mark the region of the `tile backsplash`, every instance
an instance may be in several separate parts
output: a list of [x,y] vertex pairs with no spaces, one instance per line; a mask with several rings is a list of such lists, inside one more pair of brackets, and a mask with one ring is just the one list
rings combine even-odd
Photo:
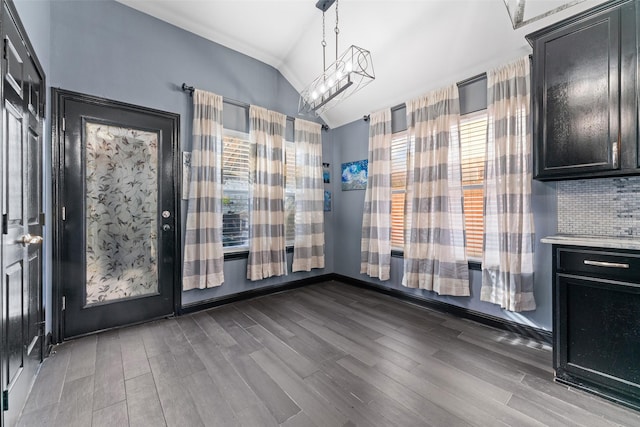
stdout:
[[557,191],[558,215],[558,233],[618,237],[640,237],[640,177],[625,177],[621,178],[595,179],[558,182]]

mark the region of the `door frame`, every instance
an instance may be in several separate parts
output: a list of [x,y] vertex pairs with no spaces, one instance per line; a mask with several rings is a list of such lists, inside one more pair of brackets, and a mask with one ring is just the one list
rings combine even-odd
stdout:
[[63,342],[64,332],[63,313],[64,309],[62,300],[63,294],[62,260],[63,232],[64,227],[62,207],[63,203],[64,169],[65,165],[64,150],[65,140],[64,103],[67,99],[107,107],[114,107],[126,111],[150,114],[173,121],[173,134],[169,136],[171,140],[173,157],[172,162],[174,173],[173,188],[176,224],[173,228],[175,243],[175,260],[180,263],[174,270],[173,285],[173,310],[175,314],[179,313],[181,307],[182,287],[182,244],[181,201],[181,185],[182,167],[180,143],[180,114],[173,113],[80,93],[52,87],[51,92],[52,192],[52,312],[52,343],[59,343]]

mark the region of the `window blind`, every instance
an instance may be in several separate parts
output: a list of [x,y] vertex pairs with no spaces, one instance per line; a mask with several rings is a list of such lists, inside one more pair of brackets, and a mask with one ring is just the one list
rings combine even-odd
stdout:
[[392,193],[391,216],[391,247],[395,250],[404,250],[405,201],[407,165],[407,141],[406,132],[393,134],[391,149],[391,171],[392,175],[391,180]]
[[[480,112],[462,116],[460,124],[461,151],[462,163],[462,178],[467,246],[467,255],[471,258],[480,259],[482,255],[483,237],[483,190],[484,168],[487,122],[486,109]],[[404,250],[405,209],[407,154],[407,143],[406,132],[394,134],[392,141],[391,154],[392,170],[391,245],[394,250]]]
[[464,194],[464,205],[467,251],[468,258],[482,258],[483,234],[483,189],[487,120],[486,110],[477,113],[469,114],[461,117],[460,131],[462,166],[462,182]]
[[295,237],[295,199],[296,177],[296,163],[295,142],[286,140],[285,143],[285,234],[286,246],[293,246]]
[[248,135],[226,131],[223,141],[222,177],[223,181],[223,247],[227,250],[247,246],[248,242],[249,190],[249,146]]

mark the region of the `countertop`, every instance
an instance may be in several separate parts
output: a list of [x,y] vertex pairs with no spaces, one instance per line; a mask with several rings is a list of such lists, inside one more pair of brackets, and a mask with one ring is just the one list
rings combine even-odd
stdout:
[[548,236],[541,239],[542,244],[543,243],[565,245],[582,246],[617,249],[640,250],[640,238],[634,238],[614,237],[598,236],[571,235],[563,234],[557,234],[559,235]]

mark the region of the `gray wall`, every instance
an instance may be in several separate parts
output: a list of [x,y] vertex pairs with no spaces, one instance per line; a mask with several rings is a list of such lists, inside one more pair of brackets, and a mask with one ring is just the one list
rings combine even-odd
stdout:
[[13,0],[20,18],[26,28],[30,41],[33,46],[37,56],[48,77],[50,66],[51,55],[50,51],[51,19],[51,4],[49,1],[37,0]]
[[[182,82],[237,100],[262,106],[293,116],[297,113],[298,94],[277,70],[258,61],[184,31],[110,0],[57,1],[17,0],[16,5],[37,53],[47,73],[48,85],[177,113],[181,115],[181,144],[184,151],[190,151],[190,98],[178,88]],[[340,188],[340,163],[367,158],[368,124],[359,120],[324,134],[323,161],[331,164],[331,183],[325,187],[333,193],[333,210],[325,214],[327,266],[324,270],[295,274],[253,283],[246,280],[246,260],[230,260],[225,263],[226,283],[221,287],[209,290],[184,292],[182,297],[185,304],[316,275],[334,272],[400,290],[425,298],[430,298],[545,329],[551,329],[551,249],[545,245],[536,246],[536,282],[535,289],[538,308],[535,312],[515,314],[504,311],[497,306],[479,301],[480,272],[472,273],[472,296],[467,298],[440,297],[430,292],[401,287],[402,258],[392,258],[392,280],[382,283],[359,274],[361,225],[364,191],[342,192]],[[556,232],[557,219],[554,184],[534,182],[534,212],[538,239]],[[50,173],[45,172],[47,193],[46,211],[50,213]],[[50,312],[51,279],[49,274],[46,278],[47,312]],[[47,139],[45,146],[45,161],[50,165],[50,145]],[[52,326],[48,315],[47,330]]]
[[[17,0],[17,8],[40,59],[44,64],[48,86],[60,88],[181,114],[180,142],[182,151],[190,151],[191,111],[191,98],[179,88],[185,82],[198,88],[214,92],[227,98],[272,109],[296,117],[299,95],[275,68],[142,13],[111,0],[67,0],[63,1]],[[299,273],[257,282],[246,281],[246,259],[230,260],[225,263],[225,284],[215,289],[183,292],[183,304],[192,303],[248,290],[296,280],[333,271],[332,214],[326,215],[326,268],[308,273]],[[45,170],[46,210],[50,216],[50,169]],[[330,134],[324,133],[324,154],[328,159],[332,149]],[[51,278],[46,279],[47,312],[50,312]],[[48,165],[50,165],[50,142],[45,144]],[[51,329],[50,316],[47,316],[47,330]],[[186,207],[183,202],[183,227]],[[46,255],[50,260],[51,250]]]
[[337,215],[334,223],[336,236],[341,236],[335,241],[334,256],[336,273],[407,293],[422,298],[435,300],[547,330],[552,329],[552,297],[551,250],[550,246],[539,243],[539,239],[555,233],[557,221],[555,189],[555,184],[533,181],[533,206],[537,240],[535,263],[535,296],[538,308],[533,312],[513,313],[502,309],[496,305],[480,301],[481,271],[471,271],[471,297],[458,297],[440,296],[433,292],[402,287],[403,258],[392,257],[390,280],[383,282],[360,273],[360,245],[362,217],[365,191],[341,191],[339,179],[341,163],[367,158],[368,142],[368,123],[358,120],[332,131],[334,148],[333,155],[332,173],[337,177],[333,185],[334,193],[334,207]]

